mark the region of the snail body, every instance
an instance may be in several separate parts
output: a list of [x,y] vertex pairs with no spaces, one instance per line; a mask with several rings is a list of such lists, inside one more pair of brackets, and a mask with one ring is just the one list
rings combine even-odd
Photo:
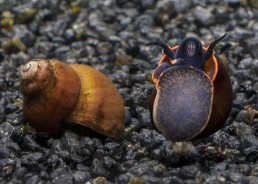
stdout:
[[202,46],[201,42],[195,38],[185,38],[178,46],[171,48],[163,42],[152,42],[147,45],[157,45],[163,48],[164,55],[161,59],[158,66],[154,71],[152,76],[156,89],[152,92],[150,102],[150,111],[152,120],[156,128],[168,139],[174,141],[182,141],[201,138],[211,135],[222,127],[226,121],[230,113],[233,99],[232,88],[230,78],[226,68],[220,59],[212,52],[215,45],[226,36],[226,34],[214,41],[206,48]]
[[47,132],[54,134],[61,132],[63,130],[62,125],[63,122],[67,122],[80,124],[106,136],[119,139],[123,136],[125,120],[124,121],[125,112],[122,98],[111,80],[106,76],[97,70],[89,66],[80,64],[73,64],[69,65],[57,60],[34,59],[22,67],[20,79],[21,83],[21,91],[24,97],[23,106],[23,111],[26,118],[33,127],[37,130]]

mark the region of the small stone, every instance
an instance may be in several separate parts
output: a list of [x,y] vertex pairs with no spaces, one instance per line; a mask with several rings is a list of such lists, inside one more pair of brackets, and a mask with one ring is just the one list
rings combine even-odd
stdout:
[[52,183],[57,184],[72,184],[75,182],[73,182],[74,180],[72,172],[68,169],[66,168],[58,168],[54,170],[51,175]]
[[59,161],[59,157],[57,155],[53,154],[51,155],[50,155],[46,161],[47,164],[53,168],[57,165]]
[[172,1],[176,12],[178,13],[182,13],[186,11],[192,6],[193,6],[193,1],[189,0],[182,1],[178,0],[173,0],[175,1]]
[[234,183],[249,183],[248,179],[243,175],[239,173],[227,173],[228,177],[227,175],[228,181],[230,181]]
[[27,49],[26,45],[24,44],[20,38],[16,36],[17,37],[13,37],[12,40],[12,45],[21,51],[25,52]]
[[30,153],[27,155],[23,155],[21,159],[22,164],[26,165],[26,166],[31,168],[32,169],[40,169],[41,167],[40,163],[42,162],[44,157],[42,153],[38,152],[33,152],[35,153]]
[[254,124],[254,120],[257,115],[258,115],[258,111],[254,109],[250,106],[245,106],[244,109],[239,112],[235,119],[235,120],[239,122],[243,122],[247,124],[252,125]]
[[35,175],[26,180],[26,184],[39,184],[43,183],[43,182],[38,175]]
[[190,166],[185,166],[181,167],[181,175],[182,179],[192,179],[196,178],[196,176],[200,174],[201,171],[199,169],[197,165],[188,165]]
[[95,142],[96,144],[95,139],[92,139],[88,137],[83,137],[80,141],[80,148],[87,148],[89,151],[94,152],[96,147],[95,146]]
[[116,178],[116,182],[119,183],[128,183],[131,177],[132,177],[131,174],[127,173],[125,174],[121,174]]
[[120,164],[118,168],[118,171],[124,173],[126,172],[135,165],[137,165],[137,161],[135,160],[129,160],[127,161],[126,161]]
[[244,136],[246,134],[252,134],[254,133],[252,128],[250,127],[246,124],[242,122],[237,122],[235,121],[230,125],[229,130],[232,134],[237,136],[240,137]]
[[257,39],[256,37],[248,41],[248,47],[249,47],[253,57],[256,58],[258,57],[257,51],[258,51],[257,47],[258,45],[258,37]]
[[150,155],[153,159],[158,160],[162,160],[162,159],[164,156],[164,150],[161,148],[156,148],[158,149],[154,149],[152,150]]
[[132,177],[131,179],[130,177],[128,184],[145,184],[145,180],[143,178],[139,177]]
[[181,179],[175,176],[172,176],[168,177],[163,178],[163,180],[162,180],[164,184],[173,184],[171,183],[176,184],[180,184],[185,182]]
[[210,172],[211,172],[211,174],[215,175],[225,171],[228,167],[228,163],[222,162],[223,163],[219,163],[212,168]]
[[32,135],[28,135],[30,134],[26,135],[25,135],[23,143],[24,145],[27,149],[32,151],[39,150],[41,149],[37,142],[33,139]]
[[57,155],[61,158],[65,160],[70,160],[71,158],[71,154],[66,148],[65,150],[65,146],[61,143],[63,142],[57,139],[52,145],[50,149],[51,149],[51,152]]
[[216,183],[221,184],[226,183],[226,178],[224,176],[216,175],[215,176],[211,176],[205,180],[204,184],[212,184]]
[[194,10],[193,14],[194,14],[195,17],[198,22],[205,26],[207,26],[211,25],[215,23],[215,18],[212,13],[212,8],[204,8],[200,6],[197,6]]
[[105,168],[109,169],[114,168],[116,168],[118,166],[118,162],[112,158],[108,157],[104,157],[102,160],[104,164]]
[[[36,38],[34,34],[29,30],[28,29],[27,27],[23,25],[19,25],[19,26],[14,27],[14,33],[15,37],[20,38],[21,42],[24,43],[25,46],[30,47],[34,45]],[[20,50],[23,51],[25,50]]]
[[240,0],[224,0],[224,2],[228,3],[230,5],[235,5],[240,3]]
[[76,171],[73,175],[74,180],[75,184],[85,184],[90,178],[90,174],[87,172],[80,171]]
[[148,127],[151,126],[151,121],[150,114],[149,110],[146,109],[142,107],[137,107],[136,110],[138,117],[138,118],[140,121],[141,122],[146,126]]
[[108,184],[108,182],[106,178],[104,177],[98,177],[93,180],[93,184]]
[[103,163],[99,160],[95,158],[92,163],[92,168],[91,166],[92,173],[93,175],[98,176],[106,176],[108,174],[107,170],[105,170]]
[[104,149],[107,150],[110,156],[110,157],[114,158],[118,160],[122,158],[123,154],[123,150],[121,146],[118,143],[112,142],[108,143],[107,142],[104,146]]
[[129,172],[135,175],[141,176],[145,175],[152,176],[159,176],[163,175],[166,170],[166,168],[163,164],[159,162],[154,160],[149,160],[151,161],[142,161],[142,162],[137,164],[130,168]]
[[33,20],[33,19],[37,12],[37,10],[33,8],[25,8],[23,9],[19,9],[18,15],[18,19],[20,23],[27,23]]
[[65,147],[71,152],[75,152],[77,150],[79,146],[79,142],[77,134],[73,133],[75,132],[69,131],[65,131],[64,136],[62,138],[62,142]]
[[8,158],[10,155],[10,150],[9,149],[4,147],[0,147],[0,159]]
[[14,19],[12,18],[10,18],[6,17],[8,18],[3,18],[1,21],[1,26],[8,31],[11,31],[13,27],[14,23]]
[[1,124],[0,127],[0,138],[3,140],[9,139],[11,136],[14,130],[15,130],[13,126],[6,122],[5,122]]
[[14,104],[7,104],[7,105],[4,110],[5,114],[10,114],[14,112],[18,109],[18,106]]
[[19,168],[18,168],[14,171],[13,176],[14,178],[20,181],[22,181],[22,179],[23,179],[25,174],[28,173],[28,169],[25,167],[21,167]]
[[244,134],[241,138],[240,143],[241,141],[241,146],[243,149],[254,146],[258,146],[258,142],[257,138],[254,134],[250,133],[246,133],[248,134]]
[[6,159],[1,159],[0,162],[0,176],[5,177],[10,176],[16,169],[16,161],[15,159],[5,158]]
[[243,150],[244,155],[246,156],[246,160],[249,162],[255,162],[258,158],[258,146],[254,146],[246,148]]

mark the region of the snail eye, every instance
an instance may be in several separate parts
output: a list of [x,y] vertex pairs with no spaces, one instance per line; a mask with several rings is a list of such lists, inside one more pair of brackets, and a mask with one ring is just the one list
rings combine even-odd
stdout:
[[187,44],[186,42],[186,48],[187,54],[188,56],[192,56],[196,53],[196,49],[197,47],[195,42],[191,41],[190,40]]

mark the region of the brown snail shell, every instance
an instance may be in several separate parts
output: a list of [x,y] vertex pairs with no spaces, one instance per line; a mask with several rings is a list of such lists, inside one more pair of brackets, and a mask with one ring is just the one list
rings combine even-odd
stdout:
[[68,122],[80,124],[86,126],[103,135],[119,139],[123,137],[125,122],[124,118],[125,114],[123,102],[122,98],[111,80],[106,76],[97,70],[86,65],[78,64],[73,64],[69,65],[54,59],[47,60],[41,59],[34,59],[22,67],[20,79],[21,83],[21,91],[24,95],[23,110],[25,117],[36,130],[48,132],[54,134],[62,131],[62,122]]
[[[150,109],[152,121],[157,129],[167,138],[173,141],[182,141],[201,138],[212,134],[218,130],[223,126],[227,119],[231,110],[233,98],[232,88],[230,78],[226,68],[219,58],[215,55],[211,53],[204,65],[204,71],[199,68],[189,65],[174,65],[177,61],[170,58],[168,54],[176,53],[178,46],[171,48],[174,53],[169,53],[163,56],[158,65],[160,66],[164,63],[164,67],[159,67],[156,70],[153,75],[154,82],[156,83],[156,89],[152,92],[150,102]],[[207,48],[201,47],[204,53],[209,49]],[[166,63],[172,63],[172,67],[171,65]]]

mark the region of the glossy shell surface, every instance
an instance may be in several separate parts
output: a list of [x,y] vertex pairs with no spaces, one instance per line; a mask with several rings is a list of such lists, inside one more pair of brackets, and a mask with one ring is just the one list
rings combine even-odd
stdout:
[[[63,122],[73,110],[75,106],[79,96],[81,86],[80,85],[78,76],[73,69],[66,64],[62,62],[54,60],[49,60],[45,61],[39,60],[34,60],[26,64],[21,71],[21,90],[24,95],[23,107],[23,111],[25,116],[28,121],[35,129],[39,131],[43,131],[51,133],[57,133],[62,131],[62,127],[61,122]],[[29,68],[33,66],[35,69]]]
[[125,112],[122,98],[118,92],[116,88],[110,79],[106,76],[97,70],[89,66],[76,64],[70,65],[73,69],[78,75],[80,79],[81,83],[81,90],[78,102],[72,113],[67,120],[70,122],[74,122],[88,127],[99,133],[106,135],[106,136],[113,137],[118,139],[123,137],[125,122]]
[[24,96],[23,108],[24,114],[27,120],[36,130],[55,134],[63,131],[63,123],[76,123],[87,127],[101,134],[118,139],[123,137],[125,122],[125,112],[122,98],[111,80],[106,76],[97,70],[89,66],[80,64],[75,64],[69,65],[57,60],[49,60],[37,59],[31,61],[22,67],[20,80],[21,82],[21,91]]

